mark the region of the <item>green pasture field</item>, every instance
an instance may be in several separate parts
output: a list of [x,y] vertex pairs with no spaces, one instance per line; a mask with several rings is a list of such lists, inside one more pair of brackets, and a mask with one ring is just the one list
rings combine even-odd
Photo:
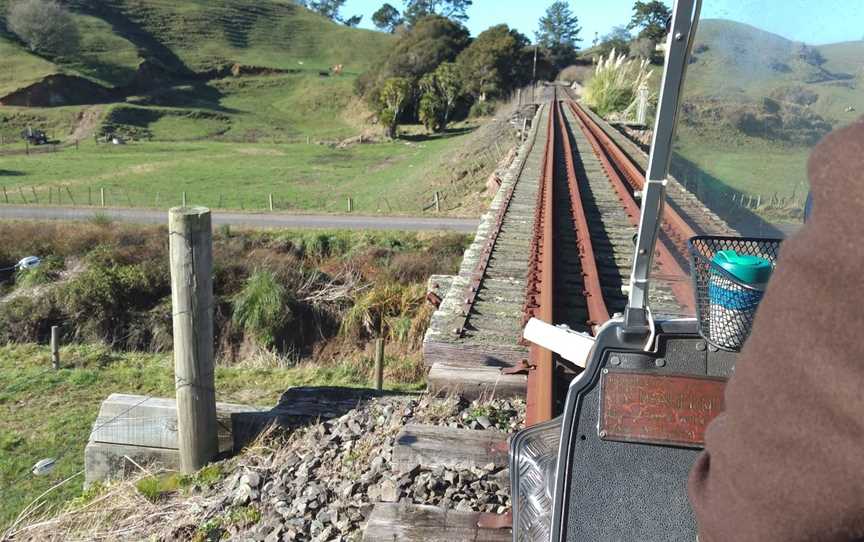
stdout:
[[[767,196],[790,197],[793,192],[799,195],[806,192],[808,184],[806,170],[806,165],[810,150],[802,147],[785,148],[755,141],[751,145],[729,146],[718,145],[715,140],[692,137],[680,137],[675,145],[675,157],[683,157],[695,164],[715,186],[729,188],[746,194]],[[682,177],[680,181],[685,181],[688,177]]]
[[[4,156],[0,170],[0,183],[10,204],[52,203],[99,204],[100,190],[105,189],[107,206],[166,208],[180,203],[182,192],[186,192],[187,203],[227,209],[264,210],[269,206],[268,195],[273,194],[275,209],[284,211],[345,212],[349,196],[357,212],[419,213],[431,204],[433,197],[429,175],[446,155],[461,145],[466,135],[456,131],[440,136],[415,136],[414,140],[352,145],[346,149],[311,143],[273,144],[229,143],[214,141],[158,142],[137,142],[124,145],[96,144],[92,141],[83,142],[78,149],[67,147],[53,153]],[[175,119],[157,128],[164,131],[177,130]]]

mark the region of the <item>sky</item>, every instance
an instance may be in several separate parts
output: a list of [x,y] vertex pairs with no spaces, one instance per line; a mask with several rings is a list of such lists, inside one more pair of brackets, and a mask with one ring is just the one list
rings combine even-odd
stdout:
[[[864,39],[864,0],[703,0],[703,17],[724,18],[745,22],[791,39],[812,44]],[[493,25],[506,23],[533,40],[538,21],[552,0],[474,0],[466,25],[474,36]],[[608,33],[615,26],[628,24],[634,0],[570,0],[571,11],[578,17],[582,28],[582,47],[590,46],[596,34],[601,37]],[[363,14],[362,28],[373,28],[370,17],[386,0],[347,0],[341,12],[343,16]],[[403,9],[402,0],[388,0],[397,9]],[[666,0],[668,6],[673,0]]]

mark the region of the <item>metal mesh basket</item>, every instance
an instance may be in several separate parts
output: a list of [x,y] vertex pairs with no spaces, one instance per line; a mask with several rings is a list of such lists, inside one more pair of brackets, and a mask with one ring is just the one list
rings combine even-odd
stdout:
[[750,333],[755,314],[763,294],[762,290],[739,280],[724,269],[711,262],[718,251],[733,250],[740,254],[757,256],[776,264],[781,240],[756,238],[701,236],[690,238],[688,244],[696,303],[696,311],[700,335],[710,344],[726,351],[739,351]]

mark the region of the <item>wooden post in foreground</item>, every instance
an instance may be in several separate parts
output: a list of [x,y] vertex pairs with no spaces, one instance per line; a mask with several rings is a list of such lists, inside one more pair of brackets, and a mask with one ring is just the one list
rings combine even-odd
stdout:
[[100,199],[101,207],[105,208],[105,192],[104,188],[100,188]]
[[59,326],[52,326],[51,328],[50,345],[51,349],[52,365],[53,369],[59,370],[60,366],[60,355]]
[[180,207],[169,210],[170,262],[172,295],[175,381],[178,427],[178,439],[182,472],[191,474],[204,466],[217,455],[218,451],[213,350],[213,327],[212,238],[211,215],[209,209],[201,207]]
[[268,196],[269,204],[269,210],[272,212],[274,209],[273,198],[273,194],[271,193],[269,193],[269,198]]
[[347,200],[347,209],[349,213],[353,212],[353,199],[350,197],[348,197]]
[[374,374],[375,372],[375,384],[376,390],[383,391],[383,379],[384,357],[384,339],[379,338],[375,340]]
[[435,210],[436,212],[440,212],[440,201],[439,192],[435,190],[434,195],[434,202]]

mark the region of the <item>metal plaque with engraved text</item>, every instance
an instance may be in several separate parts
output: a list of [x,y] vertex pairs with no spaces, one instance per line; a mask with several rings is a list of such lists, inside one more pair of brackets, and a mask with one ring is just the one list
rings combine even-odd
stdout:
[[665,375],[626,371],[604,370],[601,379],[601,392],[599,429],[601,438],[608,440],[657,444],[698,448],[703,447],[706,427],[724,408],[724,390],[726,379],[685,375]]

